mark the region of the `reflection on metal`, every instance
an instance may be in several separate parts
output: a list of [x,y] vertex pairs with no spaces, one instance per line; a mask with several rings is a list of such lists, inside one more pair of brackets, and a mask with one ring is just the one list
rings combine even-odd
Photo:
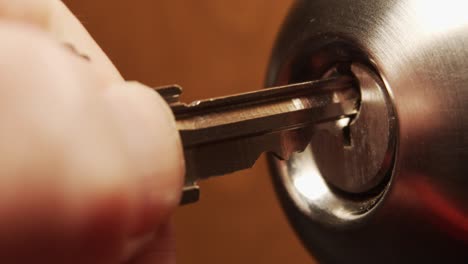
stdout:
[[[273,53],[266,85],[283,84],[318,78],[324,75],[330,67],[338,63],[354,62],[365,65],[379,76],[388,93],[395,116],[387,120],[395,123],[396,155],[386,155],[384,161],[392,175],[384,175],[386,180],[363,193],[352,191],[346,184],[331,180],[325,175],[328,189],[310,187],[317,179],[303,179],[307,177],[316,177],[317,173],[311,165],[323,158],[306,152],[293,155],[288,162],[270,158],[274,182],[288,217],[307,248],[323,263],[458,263],[468,259],[468,128],[468,17],[466,13],[466,1],[383,0],[369,1],[322,0],[308,1],[299,1],[285,24]],[[368,98],[370,104],[381,101]],[[368,122],[370,130],[376,124]]]
[[468,8],[468,2],[464,1],[456,0],[432,1],[422,0],[413,0],[408,2],[407,11],[412,10],[414,13],[414,25],[418,27],[420,31],[429,34],[427,37],[431,38],[431,35],[435,33],[440,33],[442,34],[447,33],[453,30],[463,30],[463,27],[468,26],[468,17],[466,11]]
[[289,174],[294,176],[291,180],[292,183],[285,186],[293,197],[299,210],[306,214],[312,214],[315,212],[321,212],[320,221],[326,224],[333,223],[336,225],[346,225],[348,220],[354,223],[365,214],[366,210],[373,205],[373,201],[359,202],[351,202],[336,194],[330,186],[325,181],[315,163],[309,161],[315,159],[309,146],[304,152],[294,154],[291,158],[291,162],[286,162],[282,161],[281,163],[287,163],[287,169]]
[[[316,166],[316,164],[312,162],[309,162],[301,166],[301,172],[296,174],[296,175],[292,181],[294,187],[301,196],[309,201],[315,201],[317,202],[324,199],[324,196],[329,192],[329,188],[324,180],[321,176],[320,172]],[[305,157],[307,159],[313,159],[311,150],[308,148],[300,155]]]

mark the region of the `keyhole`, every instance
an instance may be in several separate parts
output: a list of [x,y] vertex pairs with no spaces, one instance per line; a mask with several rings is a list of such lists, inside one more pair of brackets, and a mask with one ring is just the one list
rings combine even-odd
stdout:
[[[348,124],[342,128],[342,132],[343,140],[344,147],[352,147],[352,142],[350,125]],[[350,121],[349,123],[351,123]]]
[[355,116],[351,117],[347,117],[337,121],[337,125],[338,131],[337,129],[338,135],[338,137],[341,129],[341,134],[343,142],[343,146],[346,147],[350,148],[353,146],[353,142],[351,136],[351,126],[353,119],[354,121]]

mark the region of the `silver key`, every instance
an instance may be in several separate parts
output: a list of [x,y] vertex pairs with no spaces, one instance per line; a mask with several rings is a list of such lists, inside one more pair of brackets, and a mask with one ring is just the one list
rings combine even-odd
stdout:
[[182,204],[198,201],[199,191],[196,181],[210,177],[223,175],[240,170],[251,168],[262,153],[267,152],[273,153],[278,159],[288,159],[292,153],[303,151],[310,141],[314,126],[321,123],[338,120],[345,117],[351,118],[357,114],[360,96],[355,80],[352,76],[336,76],[330,78],[264,89],[251,92],[193,102],[189,104],[180,103],[179,98],[183,90],[178,86],[171,86],[156,88],[170,106],[175,116],[178,129],[183,143],[186,168],[186,177]]

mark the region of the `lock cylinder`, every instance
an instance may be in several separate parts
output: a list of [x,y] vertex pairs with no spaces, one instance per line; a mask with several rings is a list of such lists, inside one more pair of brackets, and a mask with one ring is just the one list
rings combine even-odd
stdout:
[[364,195],[381,191],[388,181],[391,173],[393,159],[395,151],[395,136],[396,120],[389,96],[379,76],[361,63],[351,64],[351,72],[357,80],[357,85],[361,95],[361,99],[358,114],[353,118],[346,118],[320,128],[313,135],[310,146],[317,168],[317,172],[325,181],[338,190],[348,194]]
[[323,78],[335,65],[351,65],[350,73],[355,76],[361,93],[360,107],[356,115],[321,125],[314,129],[311,143],[304,152],[294,154],[287,162],[269,157],[273,183],[288,220],[305,246],[320,263],[459,263],[468,258],[466,247],[468,239],[468,143],[467,139],[468,123],[468,55],[466,47],[468,40],[468,16],[459,10],[466,10],[465,1],[455,1],[359,0],[298,0],[292,9],[275,44],[268,71],[266,85],[286,84]]
[[284,187],[296,206],[310,218],[326,226],[345,228],[361,225],[368,220],[374,209],[384,195],[390,182],[396,153],[396,136],[397,120],[389,94],[384,81],[373,66],[369,57],[351,42],[340,38],[326,39],[312,40],[306,45],[299,48],[299,52],[292,57],[279,72],[277,82],[282,83],[298,82],[316,78],[326,78],[334,74],[352,75],[356,80],[355,85],[360,94],[358,113],[354,116],[319,124],[314,129],[309,146],[302,153],[296,153],[287,161],[270,158],[273,172],[279,176],[280,185]]

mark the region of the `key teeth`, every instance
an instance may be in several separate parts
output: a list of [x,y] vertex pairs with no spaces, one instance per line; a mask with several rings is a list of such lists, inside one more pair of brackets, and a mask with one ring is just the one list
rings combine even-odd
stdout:
[[278,152],[274,151],[266,152],[270,154],[271,154],[277,158],[278,159],[286,161],[290,159],[294,154],[304,152],[307,147],[310,143],[308,142],[305,144],[304,144],[297,148],[292,151],[282,151]]
[[313,135],[318,127],[309,127],[307,128],[293,130],[286,132],[281,136],[279,140],[280,144],[278,143],[279,149],[273,150],[269,152],[277,158],[281,160],[289,160],[292,155],[303,152],[308,146],[312,140]]

